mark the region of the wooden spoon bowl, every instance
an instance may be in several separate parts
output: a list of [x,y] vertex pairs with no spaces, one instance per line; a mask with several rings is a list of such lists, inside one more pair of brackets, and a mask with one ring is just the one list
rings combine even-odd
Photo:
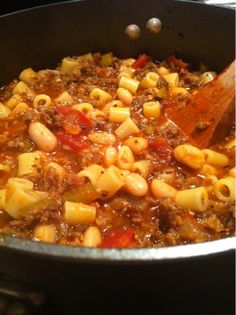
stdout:
[[187,102],[185,106],[181,105],[170,108],[167,109],[167,115],[169,119],[179,127],[181,131],[191,139],[192,143],[201,148],[203,148],[218,142],[226,136],[233,124],[235,116],[234,117],[235,109],[235,69],[236,61],[234,61],[212,81],[207,84],[196,93],[192,95],[191,99]]

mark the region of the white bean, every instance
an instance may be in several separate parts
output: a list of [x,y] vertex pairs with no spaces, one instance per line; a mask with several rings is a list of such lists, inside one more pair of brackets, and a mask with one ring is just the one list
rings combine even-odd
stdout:
[[83,246],[88,247],[97,247],[102,241],[102,236],[100,231],[97,227],[93,226],[91,226],[84,232]]
[[145,179],[140,175],[136,173],[131,173],[131,174],[126,176],[125,179],[125,184],[124,188],[132,195],[138,197],[144,196],[147,194],[148,190],[148,185]]
[[29,132],[29,135],[33,142],[37,145],[39,149],[45,152],[51,152],[55,150],[58,144],[57,139],[51,131],[43,124],[39,122],[34,122],[30,124],[28,132]]

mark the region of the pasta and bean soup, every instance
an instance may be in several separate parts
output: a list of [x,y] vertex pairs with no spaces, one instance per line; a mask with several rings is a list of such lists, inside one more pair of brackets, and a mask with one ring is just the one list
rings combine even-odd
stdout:
[[77,246],[111,248],[158,247],[207,241],[232,236],[234,231],[235,173],[234,157],[235,141],[232,129],[223,142],[206,149],[199,149],[166,117],[165,110],[177,105],[184,106],[191,96],[216,76],[216,72],[210,71],[201,63],[197,70],[173,55],[161,62],[155,62],[145,54],[137,58],[118,59],[111,54],[89,53],[81,56],[66,57],[55,70],[47,69],[38,71],[28,68],[22,71],[18,78],[0,90],[0,233],[39,241]]

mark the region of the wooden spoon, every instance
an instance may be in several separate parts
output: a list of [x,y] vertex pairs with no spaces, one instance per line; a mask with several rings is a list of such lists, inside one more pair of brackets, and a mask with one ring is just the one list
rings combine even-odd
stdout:
[[183,105],[172,107],[167,109],[167,117],[178,126],[185,135],[189,136],[193,143],[200,148],[203,148],[220,141],[226,136],[232,126],[234,120],[235,100],[235,69],[236,61],[234,61],[221,73],[212,81],[207,84],[191,97],[190,101],[184,106]]

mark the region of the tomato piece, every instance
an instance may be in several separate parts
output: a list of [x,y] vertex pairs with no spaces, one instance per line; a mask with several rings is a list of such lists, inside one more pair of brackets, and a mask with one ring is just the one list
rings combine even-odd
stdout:
[[114,230],[109,233],[105,238],[100,246],[100,247],[105,248],[128,248],[134,245],[134,232],[132,228],[125,230]]
[[66,118],[72,122],[70,123],[78,124],[81,128],[85,129],[87,128],[91,128],[93,124],[92,125],[92,120],[88,118],[85,114],[68,106],[58,106],[57,109],[57,111],[59,114],[68,117]]
[[182,60],[175,57],[175,55],[172,55],[168,57],[167,60],[168,62],[173,64],[175,66],[181,69],[185,69],[185,71],[188,67],[188,63],[183,62]]
[[58,131],[54,133],[56,134],[55,135],[60,142],[65,145],[78,152],[79,152],[88,147],[89,145],[90,144],[83,139],[84,134],[75,135],[67,134],[62,131]]
[[131,64],[132,68],[138,69],[136,68],[143,68],[147,62],[148,62],[149,58],[147,55],[144,55],[140,56],[132,65]]
[[170,159],[172,152],[171,148],[168,143],[165,139],[158,137],[160,138],[154,139],[148,139],[148,144],[149,148],[153,151],[161,158]]

